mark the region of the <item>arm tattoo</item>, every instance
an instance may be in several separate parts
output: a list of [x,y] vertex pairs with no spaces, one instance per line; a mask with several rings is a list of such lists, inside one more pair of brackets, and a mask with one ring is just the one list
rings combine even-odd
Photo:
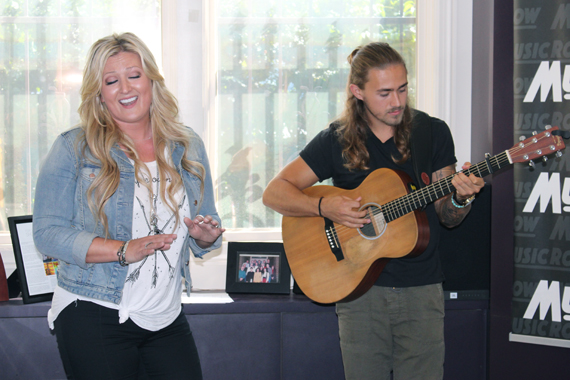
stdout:
[[[468,213],[472,205],[470,205],[464,208],[456,208],[451,202],[451,198],[452,194],[448,194],[448,195],[435,201],[436,212],[441,223],[445,226],[451,228],[460,224]],[[450,165],[437,171],[432,174],[432,183],[455,173],[455,165]]]

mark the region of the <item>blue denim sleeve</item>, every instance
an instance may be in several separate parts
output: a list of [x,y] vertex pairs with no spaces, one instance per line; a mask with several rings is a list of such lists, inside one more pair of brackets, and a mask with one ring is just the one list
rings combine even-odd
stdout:
[[43,254],[86,269],[92,265],[85,262],[87,252],[93,240],[98,235],[81,230],[81,226],[76,225],[79,219],[76,214],[80,208],[76,203],[76,189],[78,181],[78,169],[79,162],[75,151],[73,133],[64,133],[58,137],[54,143],[43,164],[38,177],[35,195],[33,217],[33,235],[36,248]]
[[[205,216],[210,215],[219,222],[221,228],[221,219],[216,211],[212,180],[209,162],[202,139],[192,131],[193,138],[188,155],[188,159],[199,162],[203,165],[205,170],[204,183],[204,191],[202,204],[199,213]],[[194,239],[190,239],[189,245],[194,256],[201,257],[205,254],[220,247],[222,244],[222,235],[211,246],[205,249],[200,247],[195,243]]]

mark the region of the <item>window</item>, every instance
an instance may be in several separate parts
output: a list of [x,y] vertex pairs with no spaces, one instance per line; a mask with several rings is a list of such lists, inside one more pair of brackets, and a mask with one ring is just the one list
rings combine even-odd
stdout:
[[416,0],[294,0],[283,2],[260,0],[217,0],[215,12],[217,58],[216,149],[210,156],[217,175],[215,182],[218,199],[218,209],[225,227],[233,230],[279,228],[282,216],[263,206],[261,196],[266,185],[282,167],[295,158],[309,140],[340,114],[344,102],[346,81],[349,69],[346,57],[358,46],[373,41],[387,41],[404,56],[408,66],[411,98],[413,102],[415,83]]
[[[7,267],[15,267],[10,256],[11,246],[5,217],[32,213],[35,182],[41,162],[58,133],[77,123],[78,92],[87,49],[96,39],[114,32],[133,31],[146,42],[163,68],[168,87],[176,94],[179,101],[182,121],[196,130],[206,140],[218,198],[218,207],[228,231],[225,240],[260,240],[259,231],[269,230],[269,239],[280,239],[279,229],[281,217],[262,206],[260,196],[268,181],[320,130],[336,117],[342,108],[348,67],[346,57],[357,46],[373,40],[388,41],[402,53],[408,64],[411,96],[417,100],[419,108],[449,121],[457,141],[469,144],[470,126],[462,139],[458,139],[453,127],[464,129],[471,122],[464,117],[470,109],[470,87],[461,83],[460,92],[452,89],[457,77],[469,82],[471,34],[456,31],[471,30],[471,1],[459,4],[440,0],[428,3],[411,0],[202,0],[195,1],[123,0],[6,0],[0,2],[0,232],[0,249]],[[453,99],[462,99],[465,107],[458,110],[451,104]],[[452,111],[439,112],[441,104]],[[458,124],[449,119],[462,116]],[[423,64],[416,68],[416,55]],[[416,37],[421,38],[416,50]]]
[[[41,163],[58,134],[75,125],[78,121],[79,91],[86,54],[88,49],[97,39],[115,32],[131,31],[139,35],[153,51],[160,52],[160,0],[112,0],[98,1],[76,0],[8,0],[1,2],[0,15],[0,176],[0,231],[8,230],[6,217],[31,214],[33,208],[34,190]],[[162,57],[156,56],[159,63]]]
[[[372,40],[385,40],[397,46],[404,54],[410,67],[412,91],[413,87],[415,32],[415,1],[297,1],[279,5],[264,1],[219,0],[217,8],[219,66],[218,71],[218,132],[220,136],[215,161],[221,174],[217,180],[220,209],[226,225],[233,228],[277,227],[280,223],[274,213],[264,208],[259,201],[264,186],[281,167],[294,157],[311,137],[337,115],[342,106],[347,71],[346,57],[354,47]],[[86,51],[95,39],[115,31],[130,30],[140,35],[155,52],[160,50],[160,5],[158,1],[20,1],[7,2],[2,9],[0,49],[3,53],[0,62],[0,138],[2,142],[1,169],[3,181],[0,191],[0,229],[6,231],[5,216],[32,213],[35,181],[42,160],[57,135],[77,123],[78,93]]]
[[[159,0],[0,0],[0,233],[0,250],[8,275],[16,268],[7,225],[7,216],[31,215],[33,208],[34,190],[41,163],[58,134],[75,125],[78,121],[79,91],[86,54],[88,49],[97,39],[115,32],[132,31],[141,37],[155,53],[161,51],[161,4]],[[158,53],[156,58],[160,65],[162,58]]]

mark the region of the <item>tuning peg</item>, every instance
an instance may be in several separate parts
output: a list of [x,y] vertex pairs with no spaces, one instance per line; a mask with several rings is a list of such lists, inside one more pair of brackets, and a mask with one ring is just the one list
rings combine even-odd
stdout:
[[523,135],[519,137],[519,141],[523,141],[527,138]]
[[559,158],[562,156],[562,152],[560,151],[559,151],[555,153],[555,155],[558,159]]
[[533,136],[538,134],[537,131],[533,131],[532,134]]
[[546,125],[545,128],[545,130],[551,129],[553,127],[550,125]]
[[548,157],[547,156],[543,156],[542,158],[543,162],[547,162],[548,161]]
[[531,160],[530,162],[529,160],[529,165],[530,167],[534,167],[535,165],[535,163]]

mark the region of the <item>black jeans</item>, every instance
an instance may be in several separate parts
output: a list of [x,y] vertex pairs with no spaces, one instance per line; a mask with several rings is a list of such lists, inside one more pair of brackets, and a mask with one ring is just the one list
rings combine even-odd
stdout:
[[69,379],[193,379],[202,379],[201,367],[197,349],[186,317],[182,312],[172,324],[156,332],[149,331],[139,327],[130,319],[120,325],[118,311],[85,301],[77,301],[67,306],[59,315],[54,323],[58,346],[66,374]]

